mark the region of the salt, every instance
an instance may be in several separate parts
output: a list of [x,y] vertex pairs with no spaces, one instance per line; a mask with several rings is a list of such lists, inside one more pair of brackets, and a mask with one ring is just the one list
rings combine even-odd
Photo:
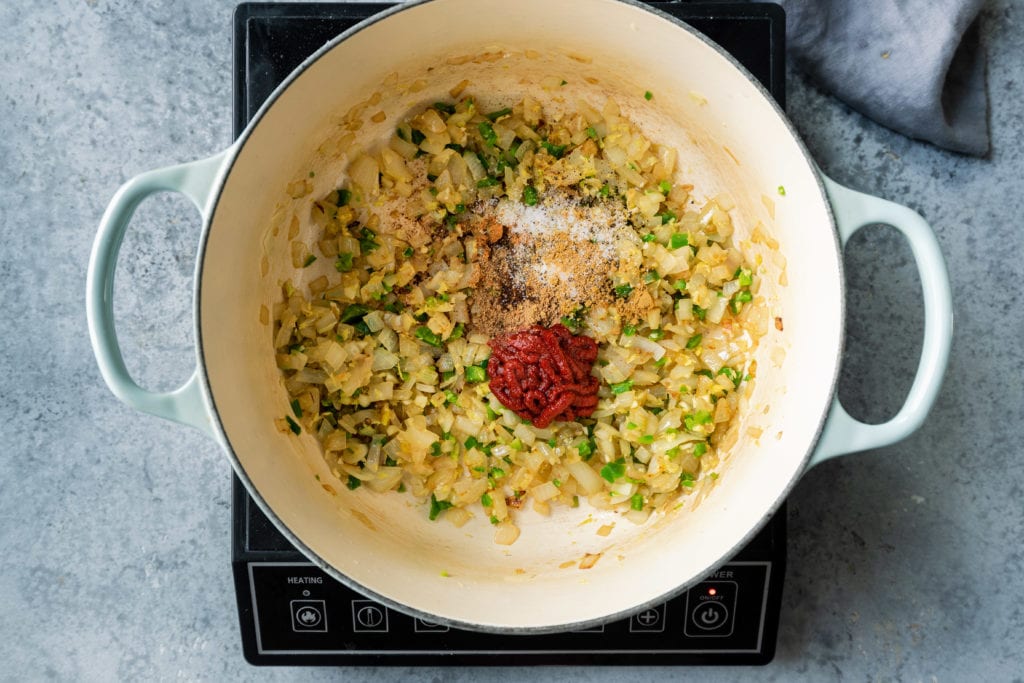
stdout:
[[610,260],[617,256],[616,244],[623,230],[632,231],[625,209],[613,207],[609,201],[585,205],[578,199],[564,195],[548,195],[541,203],[531,206],[506,199],[499,200],[494,208],[494,218],[513,234],[543,239],[552,237],[559,232],[564,233],[574,242],[590,242],[598,245],[603,257]]

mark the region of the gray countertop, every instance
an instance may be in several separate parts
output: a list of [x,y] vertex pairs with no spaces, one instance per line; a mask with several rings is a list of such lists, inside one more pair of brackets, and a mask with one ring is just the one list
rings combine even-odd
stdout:
[[[229,466],[214,444],[191,430],[132,412],[104,387],[90,349],[83,306],[86,263],[98,219],[117,186],[137,172],[206,155],[230,144],[231,3],[106,0],[0,4],[0,230],[1,318],[11,324],[11,347],[0,355],[0,413],[6,447],[0,474],[0,680],[320,678],[476,680],[483,672],[458,669],[360,669],[347,671],[252,668],[242,659],[230,566]],[[905,139],[868,121],[790,72],[790,114],[825,172],[852,187],[907,203],[932,222],[949,262],[956,310],[955,344],[946,384],[931,418],[917,434],[897,446],[825,463],[806,475],[790,497],[789,561],[777,658],[768,668],[690,671],[705,680],[1012,680],[1024,671],[1024,553],[1024,414],[1021,289],[1024,278],[1024,5],[1014,0],[995,0],[982,16],[988,50],[993,150],[989,159],[966,158]],[[197,216],[181,197],[158,197],[144,204],[125,244],[115,292],[118,323],[129,366],[144,386],[169,389],[188,377],[192,362],[190,282],[199,227]],[[847,253],[851,309],[841,397],[854,415],[877,422],[898,409],[913,373],[921,337],[920,289],[909,250],[892,229],[876,228],[861,233]],[[589,681],[676,679],[680,669],[573,669],[540,674]]]

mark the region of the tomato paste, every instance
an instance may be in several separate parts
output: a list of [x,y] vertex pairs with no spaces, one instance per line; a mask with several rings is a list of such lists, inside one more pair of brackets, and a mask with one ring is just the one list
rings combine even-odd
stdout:
[[491,391],[503,405],[539,428],[545,428],[554,420],[570,421],[591,415],[597,404],[598,379],[591,375],[592,366],[597,356],[598,348],[594,340],[586,336],[575,336],[561,323],[548,328],[536,325],[526,329],[494,338],[488,343],[493,351],[488,363]]

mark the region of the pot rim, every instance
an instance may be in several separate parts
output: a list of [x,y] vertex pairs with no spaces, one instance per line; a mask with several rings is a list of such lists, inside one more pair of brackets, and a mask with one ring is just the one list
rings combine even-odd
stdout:
[[725,58],[738,72],[752,84],[782,122],[814,177],[820,199],[825,207],[832,233],[839,279],[840,331],[827,398],[823,404],[811,444],[800,460],[798,469],[761,518],[728,551],[688,580],[680,583],[671,590],[633,607],[600,617],[555,625],[539,626],[498,626],[473,623],[425,612],[378,593],[347,576],[328,563],[284,524],[252,483],[228,437],[212,394],[204,356],[201,301],[202,275],[209,235],[225,185],[241,152],[266,114],[293,82],[323,56],[354,35],[392,16],[416,7],[443,0],[411,0],[385,9],[342,32],[304,60],[276,87],[256,112],[230,148],[230,152],[221,170],[207,219],[203,225],[193,282],[195,338],[201,390],[208,408],[216,439],[226,453],[233,470],[251,498],[281,534],[318,568],[347,587],[388,607],[404,614],[462,630],[497,634],[534,635],[581,630],[621,620],[646,609],[657,606],[679,595],[701,580],[747,545],[775,514],[804,474],[820,439],[836,393],[846,333],[845,327],[846,289],[841,245],[834,212],[818,168],[795,128],[779,105],[761,83],[728,52],[691,26],[643,0],[616,0],[612,1],[651,13],[670,22]]

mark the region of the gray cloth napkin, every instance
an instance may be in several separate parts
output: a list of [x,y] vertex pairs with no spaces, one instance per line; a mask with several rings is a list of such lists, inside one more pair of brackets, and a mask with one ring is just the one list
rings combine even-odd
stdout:
[[989,150],[988,112],[985,54],[979,42],[976,18],[984,0],[780,0],[787,14],[787,44],[797,64],[840,99],[875,121],[907,136],[928,141],[951,150],[981,156]]

